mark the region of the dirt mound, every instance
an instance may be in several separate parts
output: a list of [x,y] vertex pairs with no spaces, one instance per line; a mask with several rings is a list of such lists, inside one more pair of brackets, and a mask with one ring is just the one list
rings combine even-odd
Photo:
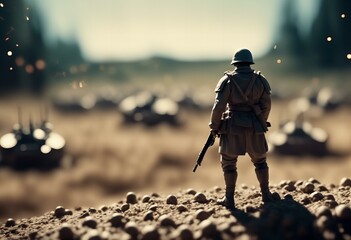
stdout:
[[69,209],[59,206],[54,210],[41,216],[18,220],[9,219],[0,226],[0,239],[94,239],[141,239],[145,240],[170,239],[231,239],[235,238],[246,239],[257,237],[261,239],[351,239],[351,179],[343,178],[339,185],[331,184],[327,186],[314,179],[306,181],[283,181],[279,184],[271,186],[271,190],[279,194],[280,200],[266,204],[261,204],[261,196],[258,189],[244,185],[238,186],[235,195],[237,209],[231,212],[223,207],[216,204],[216,199],[224,194],[224,190],[218,187],[200,192],[193,189],[183,190],[167,196],[163,196],[156,193],[140,196],[130,191],[124,199],[117,203],[111,205],[84,209],[80,207]]

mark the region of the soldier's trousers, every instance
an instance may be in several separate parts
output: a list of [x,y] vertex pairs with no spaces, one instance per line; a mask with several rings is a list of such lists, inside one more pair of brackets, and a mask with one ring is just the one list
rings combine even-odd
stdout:
[[[237,165],[238,155],[230,155],[223,153],[222,152],[220,160],[223,171],[224,172],[231,172],[236,171],[237,167]],[[255,165],[256,169],[263,169],[268,168],[266,160],[266,153],[261,154],[253,153],[248,153],[248,154],[250,157],[253,164]]]

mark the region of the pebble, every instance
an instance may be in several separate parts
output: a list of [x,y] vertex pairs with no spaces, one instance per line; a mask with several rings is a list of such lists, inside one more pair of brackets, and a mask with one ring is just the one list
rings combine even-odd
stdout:
[[159,217],[158,221],[160,222],[160,226],[165,227],[174,227],[175,229],[176,225],[176,224],[172,218],[167,215],[163,215]]
[[128,222],[125,226],[125,232],[129,234],[132,238],[133,239],[137,239],[139,234],[139,230],[136,223],[131,221],[132,222]]
[[156,197],[156,198],[161,196],[157,193],[152,193],[151,195],[152,197]]
[[82,239],[93,240],[102,240],[102,236],[101,238],[99,231],[95,230],[91,230],[83,237],[86,237]]
[[74,233],[70,224],[64,223],[59,230],[59,239],[62,240],[70,240],[74,238]]
[[287,191],[291,192],[296,190],[296,188],[293,184],[289,184],[283,187],[283,189]]
[[335,201],[335,197],[331,194],[328,194],[324,195],[324,198],[328,200],[332,200]]
[[217,193],[222,191],[222,188],[218,186],[214,186],[213,190]]
[[180,226],[179,226],[175,232],[175,238],[181,240],[194,240],[194,236],[192,231],[188,225],[182,225]]
[[328,208],[334,209],[337,205],[338,207],[338,203],[334,200],[328,200],[324,201],[325,206],[330,207]]
[[320,183],[317,179],[313,178],[311,178],[307,181],[313,184],[320,184]]
[[142,234],[141,240],[160,240],[161,238],[160,234],[155,226],[151,225],[148,225],[144,227],[141,232]]
[[349,178],[342,178],[340,182],[340,186],[349,187],[351,187],[351,179]]
[[199,210],[197,210],[195,214],[195,218],[199,220],[201,222],[207,219],[211,216],[211,213],[201,209]]
[[82,224],[82,226],[87,227],[94,229],[96,229],[97,225],[97,222],[93,217],[89,216],[85,218]]
[[188,210],[188,209],[185,205],[181,204],[182,205],[177,206],[177,210],[182,213],[183,212],[187,212]]
[[89,216],[90,216],[89,212],[85,211],[80,215],[79,219],[80,218],[85,218]]
[[121,211],[125,212],[125,211],[129,210],[130,207],[128,203],[124,203],[123,205],[122,203],[121,210]]
[[302,186],[302,191],[305,193],[310,194],[314,192],[314,186],[313,184],[308,182],[309,183],[304,184],[303,188]]
[[317,187],[318,191],[322,191],[327,192],[328,190],[328,188],[327,187],[323,185],[320,185]]
[[154,212],[150,210],[144,215],[143,220],[145,221],[149,221],[150,219],[150,221],[154,220],[153,212],[154,214]]
[[14,219],[10,218],[8,218],[5,224],[5,227],[12,227],[16,225],[16,221]]
[[96,213],[98,211],[94,208],[91,207],[88,209],[89,213]]
[[135,193],[133,192],[128,192],[126,196],[126,202],[130,204],[136,204],[137,202],[137,197]]
[[65,209],[65,215],[73,215],[73,211],[69,209]]
[[109,220],[109,221],[113,227],[118,228],[123,228],[125,226],[126,222],[126,220],[122,214],[118,213],[114,213],[110,219]]
[[335,226],[335,222],[332,218],[328,218],[327,216],[321,216],[316,220],[316,224],[319,228],[324,230],[329,229],[333,227],[334,224]]
[[173,195],[169,195],[166,200],[167,205],[168,204],[177,205],[178,202],[177,197]]
[[155,205],[151,205],[149,208],[149,210],[154,211],[156,211],[158,207],[158,205],[154,204]]
[[317,208],[316,212],[316,216],[318,217],[325,216],[329,218],[332,217],[332,213],[330,209],[328,207],[324,206],[321,206]]
[[66,210],[65,208],[61,206],[57,206],[54,212],[55,217],[59,218],[63,218],[61,217],[65,216],[65,212]]
[[201,232],[201,237],[207,239],[220,239],[220,234],[217,229],[216,224],[214,224],[211,220],[207,219],[207,220],[202,221],[199,226],[199,228]]
[[150,201],[151,197],[148,195],[144,195],[142,198],[142,202],[144,203],[148,203]]
[[312,192],[314,193],[310,194],[310,197],[313,202],[316,202],[322,200],[324,198],[323,194],[322,194],[319,192]]
[[108,210],[108,207],[104,205],[103,204],[100,208],[100,210],[104,212]]
[[349,206],[342,204],[338,205],[335,209],[335,213],[338,219],[339,218],[341,220],[347,221],[351,221],[351,208]]
[[191,189],[187,189],[186,193],[191,195],[195,195],[197,192],[193,189],[189,188]]
[[201,203],[207,203],[207,199],[206,197],[203,193],[199,192],[195,194],[194,198],[196,202]]

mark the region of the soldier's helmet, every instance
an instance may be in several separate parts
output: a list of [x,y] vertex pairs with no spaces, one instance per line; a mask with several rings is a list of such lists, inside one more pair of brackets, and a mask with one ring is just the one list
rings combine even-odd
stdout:
[[236,63],[245,63],[254,64],[252,53],[247,49],[238,49],[234,54],[231,63],[231,65],[234,65]]

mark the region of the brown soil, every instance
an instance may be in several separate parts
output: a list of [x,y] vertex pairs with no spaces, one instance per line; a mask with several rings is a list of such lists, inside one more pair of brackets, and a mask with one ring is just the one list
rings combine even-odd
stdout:
[[283,181],[276,185],[271,185],[271,190],[279,194],[280,198],[270,203],[262,204],[260,192],[254,187],[249,187],[245,185],[238,186],[235,195],[237,210],[230,211],[221,206],[216,204],[216,199],[224,194],[224,190],[218,187],[201,191],[191,189],[179,191],[167,196],[152,193],[148,195],[141,195],[129,193],[119,202],[97,208],[83,208],[67,209],[60,207],[41,216],[15,220],[10,219],[1,225],[0,230],[1,239],[144,239],[234,239],[300,239],[351,239],[351,179],[343,178],[338,185],[331,184],[326,185],[312,178],[306,181]]

